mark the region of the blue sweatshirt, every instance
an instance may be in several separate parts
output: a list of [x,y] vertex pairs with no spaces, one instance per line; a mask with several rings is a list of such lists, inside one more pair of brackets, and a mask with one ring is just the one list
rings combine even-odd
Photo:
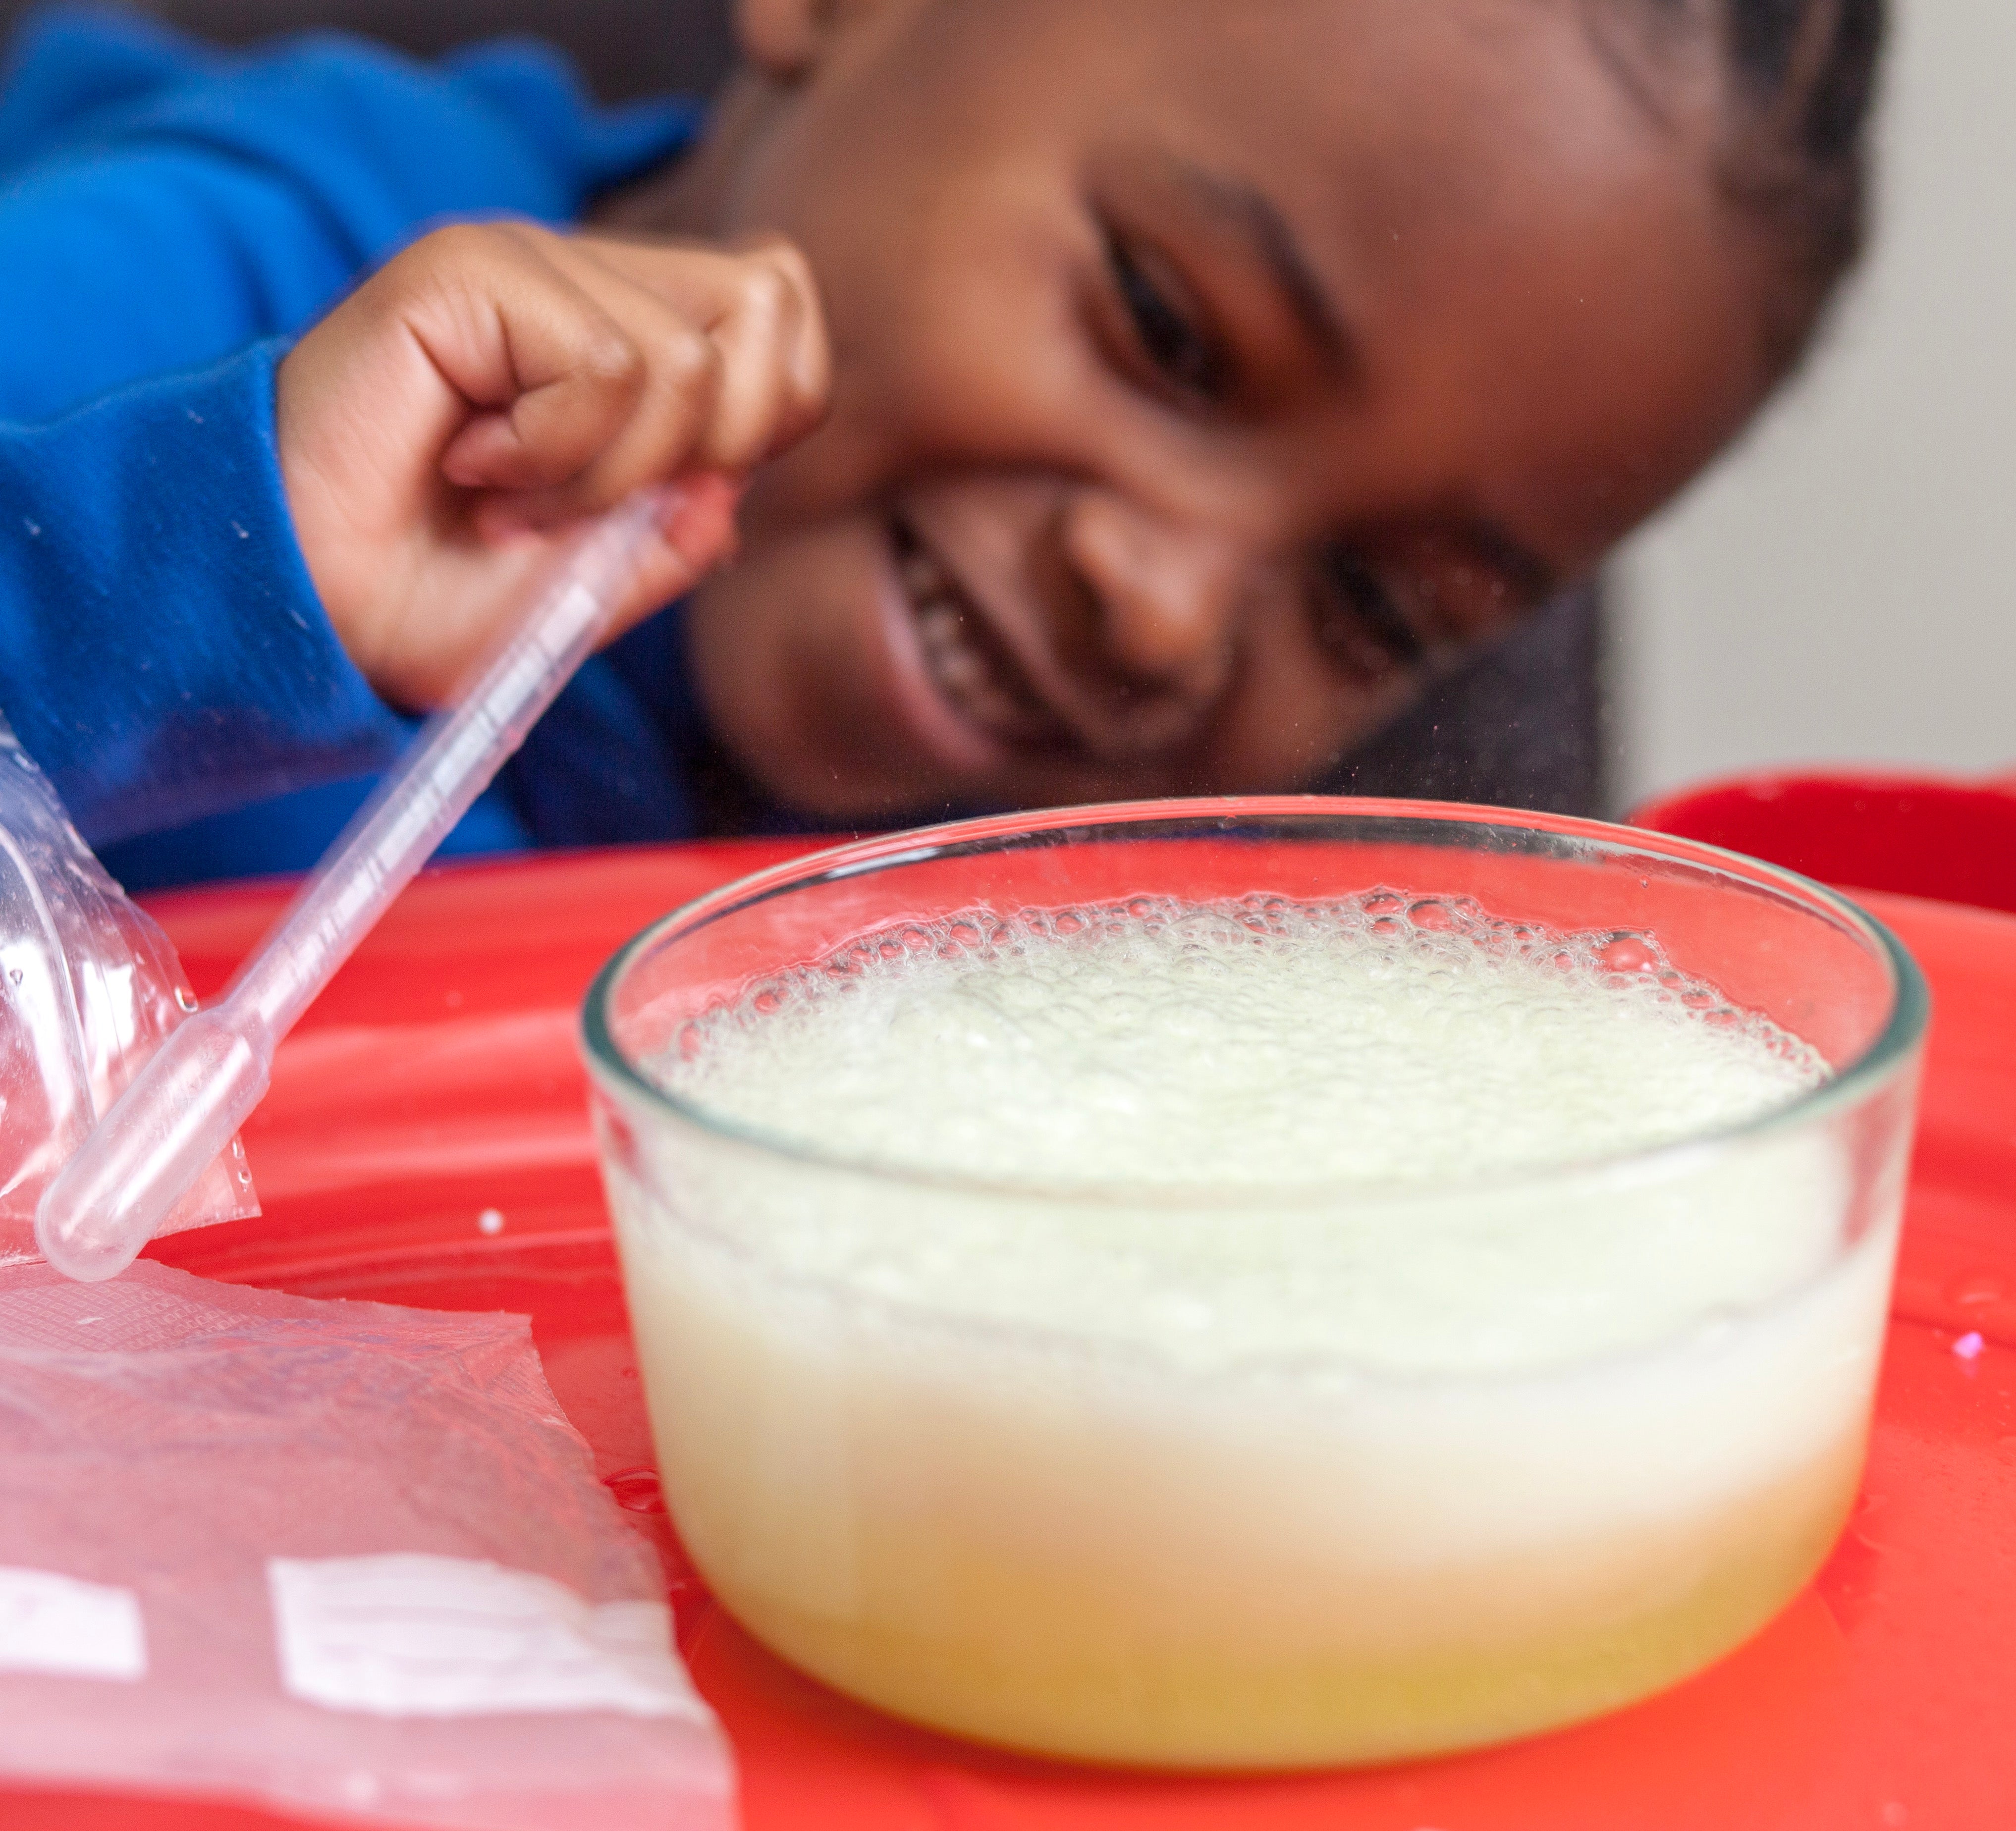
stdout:
[[[488,45],[427,67],[358,41],[319,34],[248,56],[209,50],[129,16],[52,9],[30,20],[0,80],[0,709],[57,786],[83,833],[132,887],[309,865],[411,733],[412,724],[378,700],[335,640],[295,544],[273,448],[272,371],[288,340],[402,244],[446,218],[503,212],[564,223],[597,192],[672,155],[692,138],[697,111],[677,102],[596,110],[553,53],[529,43]],[[693,830],[687,772],[702,741],[676,615],[664,614],[587,667],[449,844],[458,851],[682,836]]]

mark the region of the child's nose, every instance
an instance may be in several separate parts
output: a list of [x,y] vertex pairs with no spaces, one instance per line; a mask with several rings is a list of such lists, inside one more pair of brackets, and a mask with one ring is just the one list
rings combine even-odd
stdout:
[[1234,624],[1250,563],[1238,543],[1214,531],[1172,523],[1103,490],[1080,491],[1066,511],[1063,541],[1069,564],[1097,604],[1099,646],[1116,672],[1193,706],[1215,700],[1229,678],[1233,659]]

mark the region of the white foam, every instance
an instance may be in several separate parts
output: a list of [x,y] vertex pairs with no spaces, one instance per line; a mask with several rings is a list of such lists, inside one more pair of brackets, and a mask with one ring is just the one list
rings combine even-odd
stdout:
[[[1838,1243],[1838,1178],[1809,1146],[1733,1155],[1693,1178],[1637,1189],[1495,1186],[1503,1173],[1600,1159],[1723,1128],[1794,1099],[1826,1072],[1808,1046],[1675,969],[1647,937],[1561,934],[1493,922],[1465,902],[1377,893],[1322,907],[1250,901],[1189,908],[1161,902],[895,930],[758,987],[691,1026],[657,1070],[668,1085],[714,1113],[832,1155],[999,1183],[1100,1191],[1096,1200],[957,1200],[934,1190],[833,1178],[761,1198],[762,1256],[776,1268],[941,1315],[1135,1344],[1193,1366],[1310,1355],[1406,1373],[1536,1366],[1647,1342],[1789,1288],[1823,1264]],[[756,1197],[718,1192],[704,1160],[679,1172],[699,1204],[730,1211]]]
[[1557,933],[1492,922],[1467,901],[1377,893],[1322,906],[1255,899],[1197,907],[1143,899],[1125,908],[945,920],[869,938],[828,962],[772,980],[689,1032],[682,1054],[658,1065],[664,1082],[716,1113],[826,1152],[918,1170],[1030,1184],[1273,1186],[1334,1182],[1437,1181],[1604,1157],[1721,1129],[1788,1101],[1822,1077],[1824,1066],[1805,1045],[1674,969],[1647,937]]

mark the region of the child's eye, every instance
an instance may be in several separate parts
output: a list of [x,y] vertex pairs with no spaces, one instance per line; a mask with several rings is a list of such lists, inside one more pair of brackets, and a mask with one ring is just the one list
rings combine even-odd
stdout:
[[1315,610],[1316,635],[1321,646],[1351,667],[1377,679],[1398,669],[1415,669],[1427,658],[1427,646],[1399,604],[1395,594],[1360,552],[1346,546],[1334,545],[1325,549],[1319,560]]
[[1226,365],[1215,346],[1177,300],[1181,289],[1172,276],[1155,271],[1164,265],[1152,255],[1132,248],[1110,231],[1106,237],[1109,262],[1118,291],[1143,354],[1162,376],[1184,392],[1210,401],[1222,396],[1226,383]]

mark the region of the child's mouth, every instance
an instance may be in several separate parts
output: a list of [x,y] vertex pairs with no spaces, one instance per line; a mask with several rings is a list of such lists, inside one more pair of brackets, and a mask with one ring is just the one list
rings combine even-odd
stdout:
[[925,672],[941,696],[961,718],[992,736],[1020,746],[1060,744],[1067,735],[1064,726],[1040,698],[1016,660],[949,570],[900,517],[891,527],[898,575],[914,621]]

